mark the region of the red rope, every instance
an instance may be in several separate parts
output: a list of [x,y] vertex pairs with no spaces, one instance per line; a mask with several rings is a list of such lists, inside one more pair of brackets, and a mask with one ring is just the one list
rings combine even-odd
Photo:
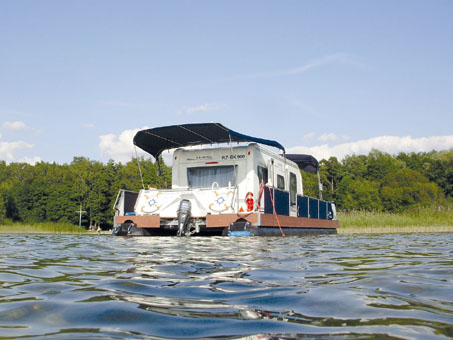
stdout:
[[268,187],[270,196],[272,202],[274,215],[275,215],[278,225],[282,235],[282,237],[285,237],[285,235],[283,231],[276,212],[275,203],[273,197],[273,193],[271,191],[270,187]]
[[259,196],[257,202],[257,206],[256,208],[258,212],[260,210],[260,206],[262,195],[264,191],[264,187],[265,187],[264,183],[261,183],[260,187]]

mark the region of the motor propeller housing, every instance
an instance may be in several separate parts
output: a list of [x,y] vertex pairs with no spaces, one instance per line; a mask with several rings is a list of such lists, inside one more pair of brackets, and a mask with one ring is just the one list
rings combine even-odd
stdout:
[[177,212],[178,226],[178,231],[177,235],[179,236],[183,236],[189,233],[190,233],[190,228],[191,208],[191,204],[190,200],[184,199],[180,201],[179,208]]

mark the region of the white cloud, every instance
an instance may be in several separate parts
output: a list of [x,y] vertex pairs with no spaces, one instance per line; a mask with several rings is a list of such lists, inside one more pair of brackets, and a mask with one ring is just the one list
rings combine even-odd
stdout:
[[338,136],[332,133],[327,133],[329,134],[322,134],[322,135],[318,137],[318,140],[325,143],[334,142],[336,142],[338,140]]
[[41,161],[41,158],[37,156],[33,156],[35,157],[24,157],[14,162],[24,163],[27,163],[33,165]]
[[12,162],[17,162],[16,158],[15,153],[19,152],[23,150],[31,149],[34,146],[30,144],[23,141],[17,141],[15,142],[0,142],[0,159],[5,161],[9,163]]
[[307,147],[303,146],[299,146],[288,148],[287,153],[301,153],[310,154],[319,160],[328,158],[334,156],[341,160],[347,155],[360,154],[368,154],[373,148],[387,153],[394,154],[401,152],[411,153],[409,152],[428,152],[434,150],[443,150],[453,148],[453,135],[448,136],[438,136],[415,138],[408,136],[403,137],[397,136],[381,136],[353,142],[343,143],[331,146],[324,144],[316,146]]
[[204,104],[195,107],[191,107],[186,110],[187,113],[190,113],[204,111],[208,111],[212,108],[212,104]]
[[18,121],[11,122],[7,121],[6,121],[2,124],[2,128],[8,131],[15,132],[17,132],[22,131],[26,129],[26,125],[24,122]]
[[[33,148],[33,145],[24,141],[12,141],[8,142],[0,142],[0,160],[4,160],[8,163],[15,162],[28,163],[33,165],[41,160],[41,158],[37,156],[29,157],[27,156],[23,157],[19,157],[18,154],[26,150]],[[35,132],[36,130],[28,127],[24,122],[20,121],[6,121],[1,124],[2,130],[6,132],[7,136],[10,133],[17,133],[26,130],[29,132]],[[0,138],[2,138],[2,134],[0,134]]]
[[[100,140],[99,147],[102,154],[107,156],[115,161],[120,162],[126,162],[130,161],[132,157],[135,157],[135,148],[133,142],[133,138],[138,131],[143,129],[147,129],[149,127],[142,127],[144,128],[139,128],[127,130],[124,131],[118,136],[114,134],[110,134],[99,136]],[[140,148],[136,148],[137,152],[140,157],[148,154],[143,152]]]
[[87,124],[83,124],[82,127],[86,129],[91,129],[95,128],[95,125],[90,123],[85,123]]
[[201,112],[216,111],[221,109],[225,107],[225,105],[224,104],[214,103],[206,103],[200,105],[186,108],[178,111],[178,114],[185,114],[183,113],[189,114],[199,112]]

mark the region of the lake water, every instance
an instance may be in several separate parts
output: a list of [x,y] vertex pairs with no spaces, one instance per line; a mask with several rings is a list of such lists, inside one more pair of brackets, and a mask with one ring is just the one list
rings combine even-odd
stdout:
[[0,338],[65,339],[147,339],[164,338],[295,339],[436,339],[453,338],[453,234],[430,234],[340,235],[276,238],[255,237],[171,238],[128,238],[92,235],[0,235]]

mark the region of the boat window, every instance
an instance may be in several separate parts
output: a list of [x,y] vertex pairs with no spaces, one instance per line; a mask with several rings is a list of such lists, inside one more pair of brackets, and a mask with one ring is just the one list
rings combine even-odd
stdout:
[[291,205],[295,205],[296,204],[297,190],[297,178],[295,174],[294,173],[290,173],[290,185],[289,183],[290,189],[290,203]]
[[257,167],[257,171],[259,182],[259,184],[263,184],[261,183],[267,184],[268,182],[268,172],[267,168],[260,166]]
[[188,184],[189,188],[211,188],[214,182],[218,184],[219,187],[227,187],[230,185],[235,185],[235,166],[229,166],[199,167],[188,168],[187,171]]
[[283,176],[279,175],[277,175],[277,188],[283,190],[285,189],[285,181]]

